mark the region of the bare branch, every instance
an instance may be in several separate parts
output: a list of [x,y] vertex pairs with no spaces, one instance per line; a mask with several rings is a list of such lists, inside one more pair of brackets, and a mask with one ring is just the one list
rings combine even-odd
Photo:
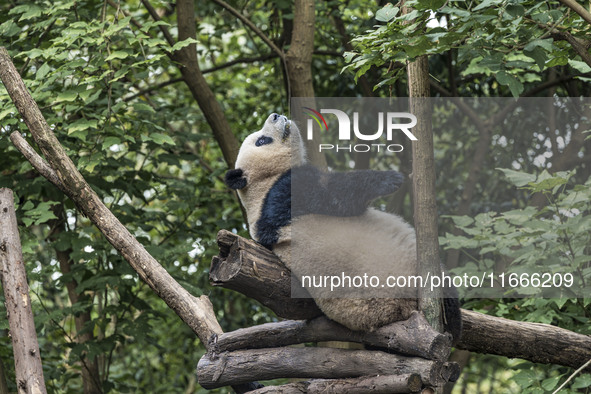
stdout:
[[283,60],[285,60],[285,56],[284,52],[273,43],[266,34],[256,27],[256,25],[237,10],[223,0],[211,0],[220,6],[225,9],[237,18],[245,25],[264,41],[269,47],[274,52]]
[[[141,0],[142,3],[152,17],[155,21],[160,21],[161,19],[160,17],[149,1],[150,0]],[[163,25],[159,25],[159,27],[169,45],[172,46],[176,43],[174,39],[170,33],[167,27]]]
[[11,140],[15,146],[40,174],[65,193],[66,189],[60,180],[57,174],[49,165],[28,143],[17,130],[10,135]]
[[251,57],[239,58],[220,65],[209,68],[202,70],[202,74],[207,74],[213,72],[233,66],[237,64],[244,64],[267,60],[278,57],[278,54],[267,54],[269,55],[264,55],[256,57]]
[[[218,143],[221,149],[225,160],[230,168],[233,168],[239,148],[239,144],[237,139],[234,135],[226,118],[222,108],[201,72],[197,59],[196,44],[192,43],[176,52],[172,57],[181,64],[179,68],[185,81],[208,123],[212,129],[214,137]],[[182,41],[188,38],[196,38],[195,13],[193,0],[177,0],[177,14],[179,41]]]
[[275,348],[240,350],[218,354],[210,352],[201,358],[197,367],[198,381],[206,390],[232,384],[246,383],[252,381],[280,378],[348,378],[361,376],[419,374],[423,383],[430,386],[438,386],[450,380],[457,380],[459,368],[447,365],[447,363],[419,358],[413,358],[377,351],[339,349],[316,347],[295,348],[282,347]]
[[292,393],[323,394],[360,393],[383,394],[408,393],[419,392],[422,387],[422,382],[419,374],[405,374],[403,375],[391,375],[369,376],[359,378],[341,379],[319,379],[287,384],[279,386],[270,386],[249,392],[249,394],[274,394],[281,393],[285,394]]
[[269,323],[241,329],[220,335],[212,339],[210,350],[217,353],[242,349],[247,349],[287,346],[301,343],[335,341],[360,343],[389,350],[398,354],[421,357],[434,360],[447,361],[451,348],[451,338],[432,329],[423,316],[415,311],[408,320],[392,323],[371,332],[353,331],[323,316],[311,320],[303,321],[288,320],[275,323]]

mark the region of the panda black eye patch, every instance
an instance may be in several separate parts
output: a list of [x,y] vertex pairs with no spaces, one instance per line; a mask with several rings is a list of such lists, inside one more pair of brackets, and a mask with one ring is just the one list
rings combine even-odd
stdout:
[[269,144],[273,142],[273,140],[271,137],[265,136],[260,136],[255,143],[256,146],[258,147],[264,145]]

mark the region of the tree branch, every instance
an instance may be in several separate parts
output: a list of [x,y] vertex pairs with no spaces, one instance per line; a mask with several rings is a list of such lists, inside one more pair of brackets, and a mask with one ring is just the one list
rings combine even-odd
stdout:
[[557,29],[555,26],[550,26],[546,24],[536,21],[531,21],[540,27],[547,30],[554,39],[567,41],[584,62],[591,67],[591,56],[588,51],[588,50],[591,45],[591,41],[578,38],[572,35],[570,32]]
[[109,210],[84,179],[64,150],[50,128],[17,72],[5,48],[0,48],[0,77],[10,96],[49,164],[55,172],[65,192],[85,215],[92,221],[139,275],[141,279],[179,315],[199,337],[206,346],[210,337],[214,334],[220,334],[222,331],[215,317],[212,306],[207,296],[195,297],[177,283],[174,279],[145,249]]
[[451,338],[432,329],[423,316],[415,311],[408,320],[390,324],[371,332],[353,331],[323,316],[311,320],[303,321],[290,320],[274,323],[269,323],[225,333],[213,338],[209,348],[216,353],[220,353],[242,349],[249,349],[287,346],[301,343],[334,341],[362,343],[374,347],[378,347],[398,354],[421,357],[427,359],[444,361],[448,359],[451,349]]
[[57,174],[49,165],[27,142],[17,130],[10,135],[11,140],[15,146],[40,174],[48,180],[64,193],[66,190]]
[[274,58],[279,55],[273,53],[271,54],[263,55],[256,57],[251,57],[239,58],[220,65],[211,67],[203,70],[201,73],[206,74],[227,68],[233,66],[237,64],[252,63],[260,61],[268,60]]
[[[153,19],[157,22],[161,20],[160,16],[158,14],[149,1],[150,0],[141,0],[142,3],[147,10]],[[168,28],[161,24],[159,25],[158,25],[166,40],[171,47],[175,44],[175,40],[174,39],[168,30]]]
[[[180,70],[185,81],[208,123],[212,129],[214,137],[221,149],[225,160],[230,168],[234,168],[236,158],[240,145],[231,130],[222,108],[201,72],[197,59],[196,43],[192,43],[173,54],[173,58],[181,63]],[[177,14],[179,42],[189,38],[196,39],[195,13],[193,0],[177,0]]]
[[308,381],[286,384],[278,387],[272,386],[263,388],[249,392],[249,394],[274,394],[281,393],[285,394],[290,393],[298,394],[302,393],[313,394],[369,393],[374,394],[410,393],[419,392],[422,387],[422,383],[420,375],[414,374],[369,376],[359,378],[343,379],[319,379]]
[[219,354],[210,352],[201,358],[197,367],[198,381],[206,390],[228,385],[244,383],[257,380],[266,380],[278,378],[348,378],[364,376],[419,374],[424,385],[439,386],[450,380],[457,380],[459,368],[440,361],[427,360],[420,358],[411,358],[378,351],[340,349],[313,347],[297,348],[283,347],[277,348],[241,350]]
[[266,34],[256,27],[256,25],[237,10],[223,0],[210,0],[212,1],[220,6],[225,9],[237,18],[246,26],[251,30],[264,41],[267,46],[280,57],[284,62],[285,56],[284,52],[273,43]]
[[574,11],[582,17],[587,23],[591,23],[591,13],[590,13],[581,5],[574,0],[558,0],[562,3]]

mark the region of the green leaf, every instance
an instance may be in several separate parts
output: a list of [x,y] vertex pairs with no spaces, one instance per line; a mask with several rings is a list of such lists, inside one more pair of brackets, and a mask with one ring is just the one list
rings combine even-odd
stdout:
[[507,13],[513,17],[513,18],[517,18],[523,16],[525,13],[525,9],[522,5],[518,4],[508,4],[505,9]]
[[180,41],[173,45],[172,49],[171,47],[171,52],[174,52],[179,50],[189,45],[198,43],[198,41],[196,39],[192,38],[187,38],[186,40]]
[[169,136],[164,134],[158,133],[151,133],[149,138],[157,144],[161,145],[166,144],[175,145],[175,143],[173,139]]
[[547,68],[551,68],[557,66],[563,66],[569,63],[569,60],[567,56],[555,56],[554,58],[550,59],[546,65]]
[[42,15],[42,13],[43,9],[41,7],[34,5],[28,4],[26,7],[26,11],[22,14],[19,20],[20,21],[21,21],[38,17]]
[[568,63],[571,67],[575,69],[581,73],[587,73],[591,72],[591,68],[587,63],[580,61],[570,59],[569,58]]
[[376,12],[375,19],[381,22],[388,22],[395,18],[399,11],[399,7],[395,7],[390,3],[388,3],[388,4]]
[[55,100],[55,103],[68,102],[73,102],[77,98],[78,94],[76,91],[72,90],[68,90],[68,91],[63,92],[58,95]]
[[533,40],[527,44],[524,48],[524,50],[529,51],[531,51],[538,47],[542,48],[549,52],[553,51],[553,40],[552,38],[549,38],[545,39],[537,39]]
[[80,119],[76,121],[67,127],[68,131],[68,135],[80,131],[85,130],[89,128],[97,128],[98,122],[97,120]]
[[571,387],[571,389],[583,389],[591,387],[591,374],[585,374],[577,377]]
[[12,37],[18,35],[21,31],[21,30],[17,24],[16,24],[12,19],[7,21],[0,25],[0,36],[7,37]]
[[508,86],[511,91],[512,95],[516,98],[523,92],[524,88],[523,84],[515,77],[509,74],[504,71],[499,71],[495,76],[496,80],[502,85]]
[[549,391],[553,390],[558,384],[562,377],[562,375],[561,375],[549,378],[542,381],[541,385],[544,390]]
[[533,59],[536,63],[541,71],[543,70],[546,62],[547,58],[546,52],[541,48],[537,47],[532,50],[526,50],[524,49],[523,53],[527,56]]
[[102,149],[106,149],[111,147],[111,146],[120,144],[121,143],[121,139],[117,137],[111,136],[107,137],[106,137],[102,145]]
[[[558,172],[552,176],[546,169],[535,179],[537,180],[533,182],[530,182],[528,189],[534,192],[538,192],[551,191],[559,186],[563,185],[568,182],[571,175],[566,172]],[[552,191],[556,192],[557,190]]]
[[130,55],[125,51],[114,51],[104,60],[107,61],[108,61],[116,59],[124,59],[128,57]]
[[23,205],[22,209],[24,212],[23,222],[24,222],[26,226],[37,225],[41,224],[53,219],[57,219],[52,210],[51,209],[52,206],[59,203],[52,201],[46,201],[39,203],[36,207],[32,208],[33,204],[29,201]]
[[47,74],[51,69],[47,63],[44,63],[37,71],[35,77],[36,80],[42,80]]
[[502,0],[484,0],[484,1],[472,9],[472,11],[477,11],[482,9],[487,8],[498,5],[502,3]]
[[455,225],[459,227],[465,227],[470,225],[474,223],[474,219],[468,216],[450,216],[454,222]]
[[536,176],[532,174],[516,171],[509,169],[496,168],[497,170],[501,170],[511,183],[518,187],[522,187],[536,180]]

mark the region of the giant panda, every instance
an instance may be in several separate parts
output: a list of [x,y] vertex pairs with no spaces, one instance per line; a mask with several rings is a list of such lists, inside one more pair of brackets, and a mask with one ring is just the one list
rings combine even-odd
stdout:
[[[273,251],[295,275],[320,266],[322,272],[342,272],[361,273],[375,269],[375,262],[387,262],[388,272],[398,275],[417,275],[415,230],[398,216],[367,207],[374,198],[395,192],[403,181],[403,176],[395,171],[377,171],[325,172],[307,164],[305,148],[297,126],[283,115],[271,114],[260,131],[250,134],[242,143],[234,169],[227,172],[225,179],[227,186],[236,190],[247,214],[250,234],[253,239]],[[409,318],[412,312],[418,310],[418,300],[408,294],[398,297],[331,297],[327,288],[310,292],[316,303],[326,316],[352,330],[371,331],[387,324]],[[461,322],[457,297],[444,298],[445,327],[456,340],[460,336]],[[306,181],[306,191],[291,189],[292,176]]]

